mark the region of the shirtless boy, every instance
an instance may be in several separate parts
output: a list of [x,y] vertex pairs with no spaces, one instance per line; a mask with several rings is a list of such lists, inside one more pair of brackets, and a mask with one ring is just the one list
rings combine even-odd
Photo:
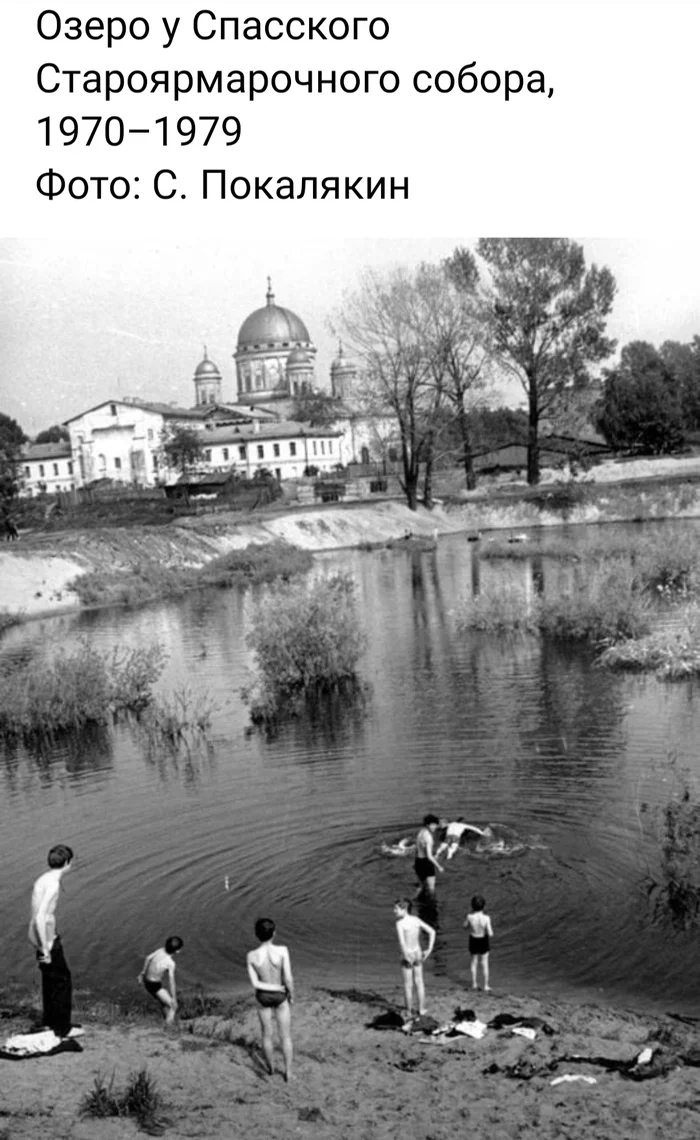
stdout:
[[440,823],[439,819],[435,815],[429,814],[424,817],[423,824],[417,835],[416,842],[416,854],[414,864],[414,869],[420,885],[414,897],[418,898],[424,889],[431,897],[435,892],[435,876],[436,870],[443,873],[444,869],[438,861],[434,852],[434,837]]
[[157,949],[146,957],[142,971],[138,976],[138,981],[142,983],[149,994],[159,1002],[166,1026],[173,1024],[177,1008],[174,955],[180,951],[184,944],[182,939],[176,935],[167,938],[164,946]]
[[56,910],[62,877],[70,868],[73,857],[73,850],[63,843],[53,847],[48,854],[49,870],[43,873],[34,883],[31,900],[31,916],[28,933],[29,940],[35,949],[42,980],[43,1024],[61,1038],[68,1036],[71,1030],[72,978],[64,954],[61,939],[56,928]]
[[485,835],[483,830],[465,822],[464,817],[457,817],[459,818],[448,823],[443,841],[440,844],[436,852],[436,858],[446,852],[447,859],[452,859],[460,844],[463,834],[468,831],[481,836]]
[[489,961],[490,939],[493,935],[491,919],[485,912],[485,901],[482,896],[476,895],[471,900],[472,911],[467,914],[463,926],[469,930],[469,948],[471,956],[471,967],[472,989],[477,990],[477,976],[479,963],[481,964],[484,982],[484,990],[489,992]]
[[262,1045],[269,1073],[273,1074],[273,1013],[276,1020],[281,1042],[285,1068],[284,1075],[286,1082],[291,1079],[293,1047],[291,1037],[291,1015],[290,1006],[295,995],[288,947],[274,944],[275,924],[271,919],[259,919],[255,925],[255,933],[260,944],[258,948],[248,952],[246,960],[249,977],[255,991],[262,1036]]
[[[403,898],[394,904],[397,934],[401,950],[401,962],[407,1018],[411,1020],[413,1004],[413,992],[415,992],[419,1015],[425,1014],[425,994],[423,974],[423,964],[433,949],[436,933],[433,927],[412,914],[412,902]],[[421,943],[421,935],[423,931],[428,936],[428,946],[424,952]]]

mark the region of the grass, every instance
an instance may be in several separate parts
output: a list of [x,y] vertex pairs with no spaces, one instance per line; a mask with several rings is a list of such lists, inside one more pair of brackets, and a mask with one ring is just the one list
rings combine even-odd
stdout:
[[126,650],[116,649],[109,655],[102,655],[85,640],[74,653],[61,650],[47,662],[30,661],[0,678],[0,740],[33,742],[52,739],[61,734],[79,731],[87,726],[107,724],[124,712],[141,712],[152,700],[152,687],[164,668],[165,654],[162,645]]
[[684,930],[696,925],[700,916],[700,792],[689,772],[671,761],[670,770],[674,790],[668,801],[657,810],[656,827],[661,857],[659,880],[649,877],[648,890],[653,903],[653,916],[656,921],[670,920],[675,928]]
[[213,707],[210,700],[206,695],[196,694],[187,688],[175,691],[168,697],[158,696],[153,699],[146,710],[141,722],[151,740],[164,740],[173,746],[192,740],[196,740],[206,736],[211,725]]
[[458,621],[461,630],[471,629],[496,634],[512,633],[538,635],[540,631],[541,599],[537,598],[528,599],[524,588],[512,585],[497,589],[494,588],[482,591],[478,596],[462,599]]
[[117,572],[100,570],[81,575],[70,584],[84,606],[111,605],[137,606],[157,599],[178,597],[193,589],[212,587],[226,588],[236,585],[266,582],[279,579],[284,581],[307,571],[313,563],[312,554],[281,541],[267,544],[253,544],[209,561],[202,567],[169,567],[155,561],[143,560],[125,571]]
[[163,1106],[162,1098],[157,1090],[155,1081],[145,1068],[130,1074],[126,1087],[122,1091],[116,1090],[114,1073],[108,1082],[101,1073],[95,1077],[92,1090],[84,1096],[80,1106],[80,1112],[82,1116],[100,1119],[112,1117],[130,1117],[135,1118],[140,1127],[151,1134],[163,1134],[168,1122],[159,1115]]
[[665,630],[635,639],[625,639],[607,648],[598,660],[601,665],[618,670],[654,672],[660,679],[674,681],[700,675],[700,607],[696,601],[686,606],[680,617],[680,627],[672,630]]

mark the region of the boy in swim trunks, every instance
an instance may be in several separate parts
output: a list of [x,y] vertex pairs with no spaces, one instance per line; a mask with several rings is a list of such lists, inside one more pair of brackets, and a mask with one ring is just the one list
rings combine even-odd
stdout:
[[420,885],[414,897],[418,898],[424,890],[432,897],[435,893],[435,876],[436,870],[442,873],[444,869],[439,863],[434,853],[434,836],[440,824],[439,818],[434,815],[430,814],[424,817],[423,824],[417,835],[416,842],[416,855],[414,863],[414,869]]
[[166,941],[164,947],[160,947],[146,957],[142,971],[138,976],[138,981],[142,983],[149,994],[159,1002],[166,1026],[173,1024],[177,1008],[174,955],[180,951],[184,944],[182,939],[177,936],[170,936]]
[[483,836],[484,832],[480,829],[466,823],[463,817],[458,817],[458,819],[447,824],[445,835],[436,852],[436,858],[445,852],[447,859],[452,859],[460,844],[463,834],[468,831]]
[[491,919],[484,911],[485,901],[482,896],[477,895],[472,898],[471,903],[472,910],[467,914],[463,926],[469,930],[469,949],[471,956],[471,967],[472,989],[478,989],[477,980],[478,967],[481,962],[484,982],[484,990],[489,992],[489,961],[490,939],[493,935]]
[[294,988],[288,947],[274,944],[275,924],[271,919],[259,919],[255,925],[255,934],[261,944],[258,948],[249,952],[246,959],[249,977],[255,992],[261,1029],[263,1050],[270,1075],[274,1072],[272,1025],[274,1015],[280,1036],[285,1067],[285,1081],[291,1080],[291,1073],[293,1050],[291,1036],[291,1018],[290,1007],[294,997]]
[[[412,914],[412,902],[406,899],[401,899],[394,904],[394,913],[396,920],[396,928],[401,951],[401,963],[404,986],[405,1002],[408,1020],[412,1019],[413,992],[415,992],[419,1015],[425,1014],[425,994],[423,974],[423,964],[433,949],[436,933],[433,927]],[[428,935],[428,946],[424,952],[421,943],[421,931]]]

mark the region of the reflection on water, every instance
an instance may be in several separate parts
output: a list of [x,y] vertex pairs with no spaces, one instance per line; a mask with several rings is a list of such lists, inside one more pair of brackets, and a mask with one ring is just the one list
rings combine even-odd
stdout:
[[525,581],[533,592],[560,588],[564,569],[545,558],[501,566],[478,559],[478,545],[457,535],[440,541],[437,551],[390,550],[323,555],[314,573],[352,572],[370,640],[363,663],[365,701],[336,702],[278,724],[274,733],[251,733],[241,690],[250,680],[251,659],[245,641],[252,599],[266,592],[212,591],[144,610],[61,617],[12,629],[2,641],[0,666],[59,644],[72,649],[84,635],[100,650],[163,642],[170,657],[160,685],[164,694],[186,687],[215,706],[209,738],[171,749],[132,723],[90,733],[39,753],[14,747],[2,759],[4,863],[0,897],[4,919],[0,943],[9,976],[34,980],[24,940],[29,890],[53,842],[68,841],[77,851],[76,867],[66,880],[60,915],[72,965],[81,984],[128,990],[145,953],[171,932],[184,937],[181,978],[225,990],[245,985],[244,956],[256,917],[270,913],[292,949],[301,981],[398,990],[393,903],[416,889],[411,858],[387,858],[381,846],[414,834],[425,812],[499,824],[504,854],[522,844],[517,859],[474,848],[457,853],[437,882],[435,978],[468,985],[468,956],[463,921],[472,894],[483,893],[496,930],[492,950],[493,983],[502,988],[546,987],[700,1012],[700,969],[692,932],[658,931],[644,889],[646,870],[660,858],[650,813],[639,815],[639,800],[660,804],[669,790],[668,752],[697,767],[697,688],[601,671],[587,651],[525,638],[501,640],[458,630],[460,597],[493,581]]

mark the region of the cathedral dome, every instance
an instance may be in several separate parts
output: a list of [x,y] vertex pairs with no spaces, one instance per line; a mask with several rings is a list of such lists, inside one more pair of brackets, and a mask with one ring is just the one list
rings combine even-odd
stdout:
[[297,348],[290,353],[287,359],[287,368],[294,367],[310,367],[312,362],[308,354],[303,349]]
[[205,357],[198,365],[195,370],[195,377],[203,378],[207,376],[220,376],[219,370],[216,364],[208,358],[205,350]]
[[301,319],[289,310],[274,304],[274,295],[269,286],[266,298],[266,305],[250,314],[240,327],[238,338],[238,351],[272,348],[288,348],[300,345],[310,345],[309,333]]

